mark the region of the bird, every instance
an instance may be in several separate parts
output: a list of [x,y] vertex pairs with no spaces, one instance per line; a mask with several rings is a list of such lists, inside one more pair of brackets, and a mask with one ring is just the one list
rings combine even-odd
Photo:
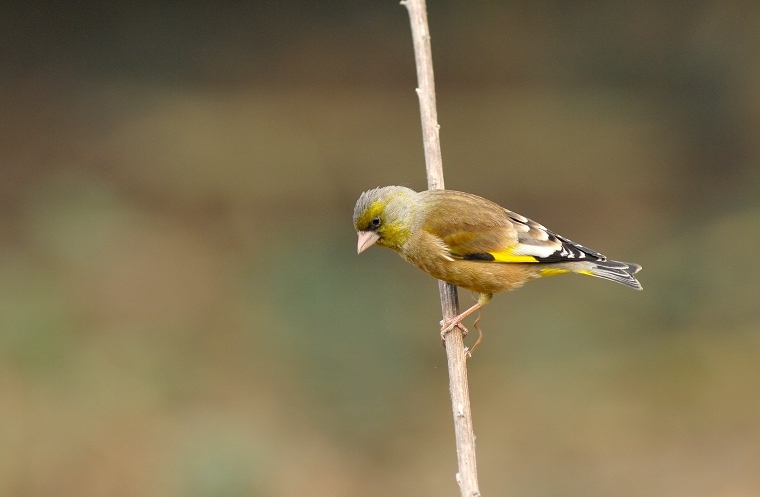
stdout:
[[[478,294],[477,302],[459,315],[441,322],[441,338],[458,325],[466,333],[462,320],[488,303],[494,294],[518,288],[530,280],[566,273],[589,275],[616,282],[640,291],[643,287],[634,276],[642,267],[638,264],[609,260],[602,254],[555,233],[536,222],[477,195],[453,190],[426,190],[418,192],[403,186],[385,186],[363,192],[355,204],[353,221],[358,237],[357,250],[359,254],[374,245],[393,249],[404,259],[434,277]],[[480,337],[470,353],[480,342]]]

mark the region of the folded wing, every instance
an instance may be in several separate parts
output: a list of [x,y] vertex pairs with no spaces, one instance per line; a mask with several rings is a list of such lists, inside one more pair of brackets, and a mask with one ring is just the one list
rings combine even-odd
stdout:
[[451,257],[458,259],[508,263],[548,263],[582,261],[605,261],[606,257],[599,253],[552,232],[543,226],[523,216],[505,209],[497,204],[477,196],[461,192],[439,190],[425,192],[430,202],[430,212],[423,229],[439,238],[448,249]]

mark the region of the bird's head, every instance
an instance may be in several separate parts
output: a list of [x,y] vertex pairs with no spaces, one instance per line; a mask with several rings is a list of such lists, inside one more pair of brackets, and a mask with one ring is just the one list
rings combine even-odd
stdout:
[[414,215],[418,206],[417,197],[418,193],[408,188],[399,186],[388,186],[367,191],[361,194],[354,209],[353,222],[358,234],[358,254],[375,244],[398,250],[405,244],[412,232],[413,228]]

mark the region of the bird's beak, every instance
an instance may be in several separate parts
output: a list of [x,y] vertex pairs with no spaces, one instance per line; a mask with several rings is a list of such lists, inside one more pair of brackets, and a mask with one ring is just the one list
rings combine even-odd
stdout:
[[370,247],[375,244],[380,237],[376,232],[372,231],[359,231],[358,234],[358,255]]

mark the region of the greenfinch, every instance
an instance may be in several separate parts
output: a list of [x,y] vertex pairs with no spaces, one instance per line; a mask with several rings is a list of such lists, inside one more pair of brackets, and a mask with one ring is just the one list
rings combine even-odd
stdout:
[[418,192],[402,186],[388,186],[363,192],[355,205],[353,220],[358,236],[358,254],[375,245],[391,248],[400,254],[402,258],[438,279],[480,294],[477,303],[457,316],[442,323],[442,337],[464,318],[490,301],[494,293],[512,290],[533,279],[565,273],[575,273],[594,276],[616,282],[638,290],[643,288],[634,276],[641,268],[638,264],[608,260],[604,255],[554,233],[538,223],[473,194],[448,190],[430,190]]

